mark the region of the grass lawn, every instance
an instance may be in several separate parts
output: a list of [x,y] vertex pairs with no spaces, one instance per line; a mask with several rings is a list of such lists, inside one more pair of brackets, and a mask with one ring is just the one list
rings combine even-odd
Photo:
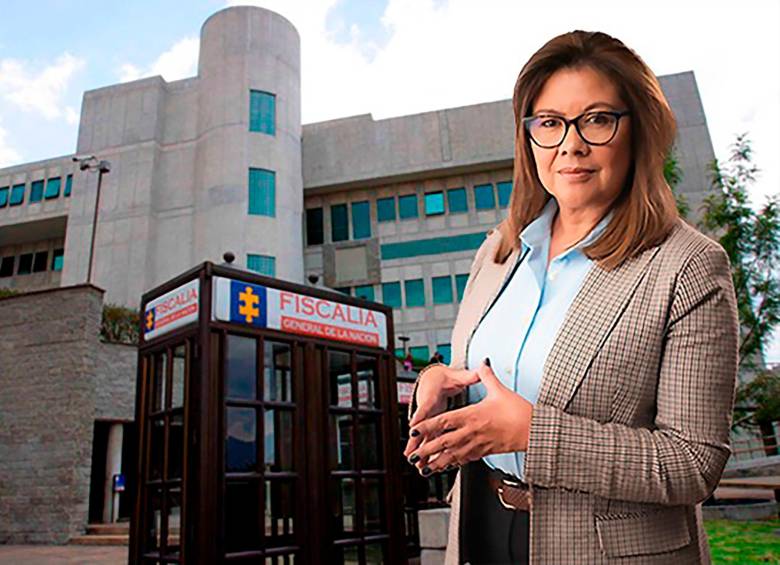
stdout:
[[780,531],[780,518],[771,520],[751,521],[746,522],[726,520],[706,520],[704,524],[708,537],[714,565],[732,563],[741,565],[764,564],[780,565],[780,535],[774,532]]

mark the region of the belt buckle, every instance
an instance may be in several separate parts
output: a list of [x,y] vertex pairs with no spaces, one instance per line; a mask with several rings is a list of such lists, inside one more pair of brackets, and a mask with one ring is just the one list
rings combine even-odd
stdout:
[[519,508],[505,501],[503,497],[503,493],[504,485],[511,487],[517,488],[521,487],[521,483],[516,481],[510,480],[502,477],[501,482],[504,484],[499,486],[496,490],[498,498],[502,506],[507,509],[512,511],[520,509]]

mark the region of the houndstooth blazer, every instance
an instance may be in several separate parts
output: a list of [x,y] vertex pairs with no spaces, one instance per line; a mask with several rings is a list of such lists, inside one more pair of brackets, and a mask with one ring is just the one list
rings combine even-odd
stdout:
[[[738,319],[728,258],[721,246],[680,220],[664,242],[627,261],[611,272],[594,264],[562,324],[545,365],[538,400],[533,411],[524,473],[531,489],[530,560],[533,564],[695,564],[711,562],[699,504],[714,491],[730,453],[729,436],[737,368]],[[452,367],[465,368],[466,348],[478,324],[502,290],[518,257],[516,250],[503,265],[491,261],[500,237],[499,230],[491,230],[475,256],[452,334]],[[460,475],[450,493],[451,511],[446,564],[459,564]]]

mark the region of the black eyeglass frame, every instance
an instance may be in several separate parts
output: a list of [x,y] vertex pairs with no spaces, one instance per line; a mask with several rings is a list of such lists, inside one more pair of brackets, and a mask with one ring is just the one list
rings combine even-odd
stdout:
[[[570,125],[574,124],[576,130],[579,136],[586,144],[594,146],[602,146],[611,142],[614,138],[619,128],[620,119],[625,116],[631,114],[630,110],[617,111],[597,110],[589,110],[571,119],[558,115],[551,114],[533,115],[522,118],[522,121],[531,141],[538,146],[546,149],[555,148],[561,145],[566,138]],[[603,142],[595,143],[588,140],[583,135],[578,121],[585,116],[591,114],[605,114],[613,116],[616,120],[613,132],[609,139]],[[543,117],[560,119],[564,122],[565,126],[564,132],[559,142],[553,145],[543,145],[536,140],[530,131],[530,125],[532,121]]]

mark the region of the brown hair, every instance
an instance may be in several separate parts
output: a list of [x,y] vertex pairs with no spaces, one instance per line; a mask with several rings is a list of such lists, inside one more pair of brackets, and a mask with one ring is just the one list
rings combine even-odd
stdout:
[[515,120],[515,138],[513,188],[507,217],[498,227],[502,237],[493,258],[494,262],[503,263],[512,251],[520,245],[518,234],[541,213],[550,196],[539,180],[529,139],[521,119],[531,114],[533,104],[547,79],[559,69],[590,67],[612,80],[631,115],[631,149],[632,161],[624,188],[613,204],[614,216],[601,236],[582,251],[607,270],[616,267],[625,260],[662,242],[672,229],[678,218],[675,198],[663,175],[665,160],[676,135],[676,120],[654,74],[639,56],[620,41],[604,33],[577,30],[554,37],[534,54],[521,70],[514,87],[513,104]]

